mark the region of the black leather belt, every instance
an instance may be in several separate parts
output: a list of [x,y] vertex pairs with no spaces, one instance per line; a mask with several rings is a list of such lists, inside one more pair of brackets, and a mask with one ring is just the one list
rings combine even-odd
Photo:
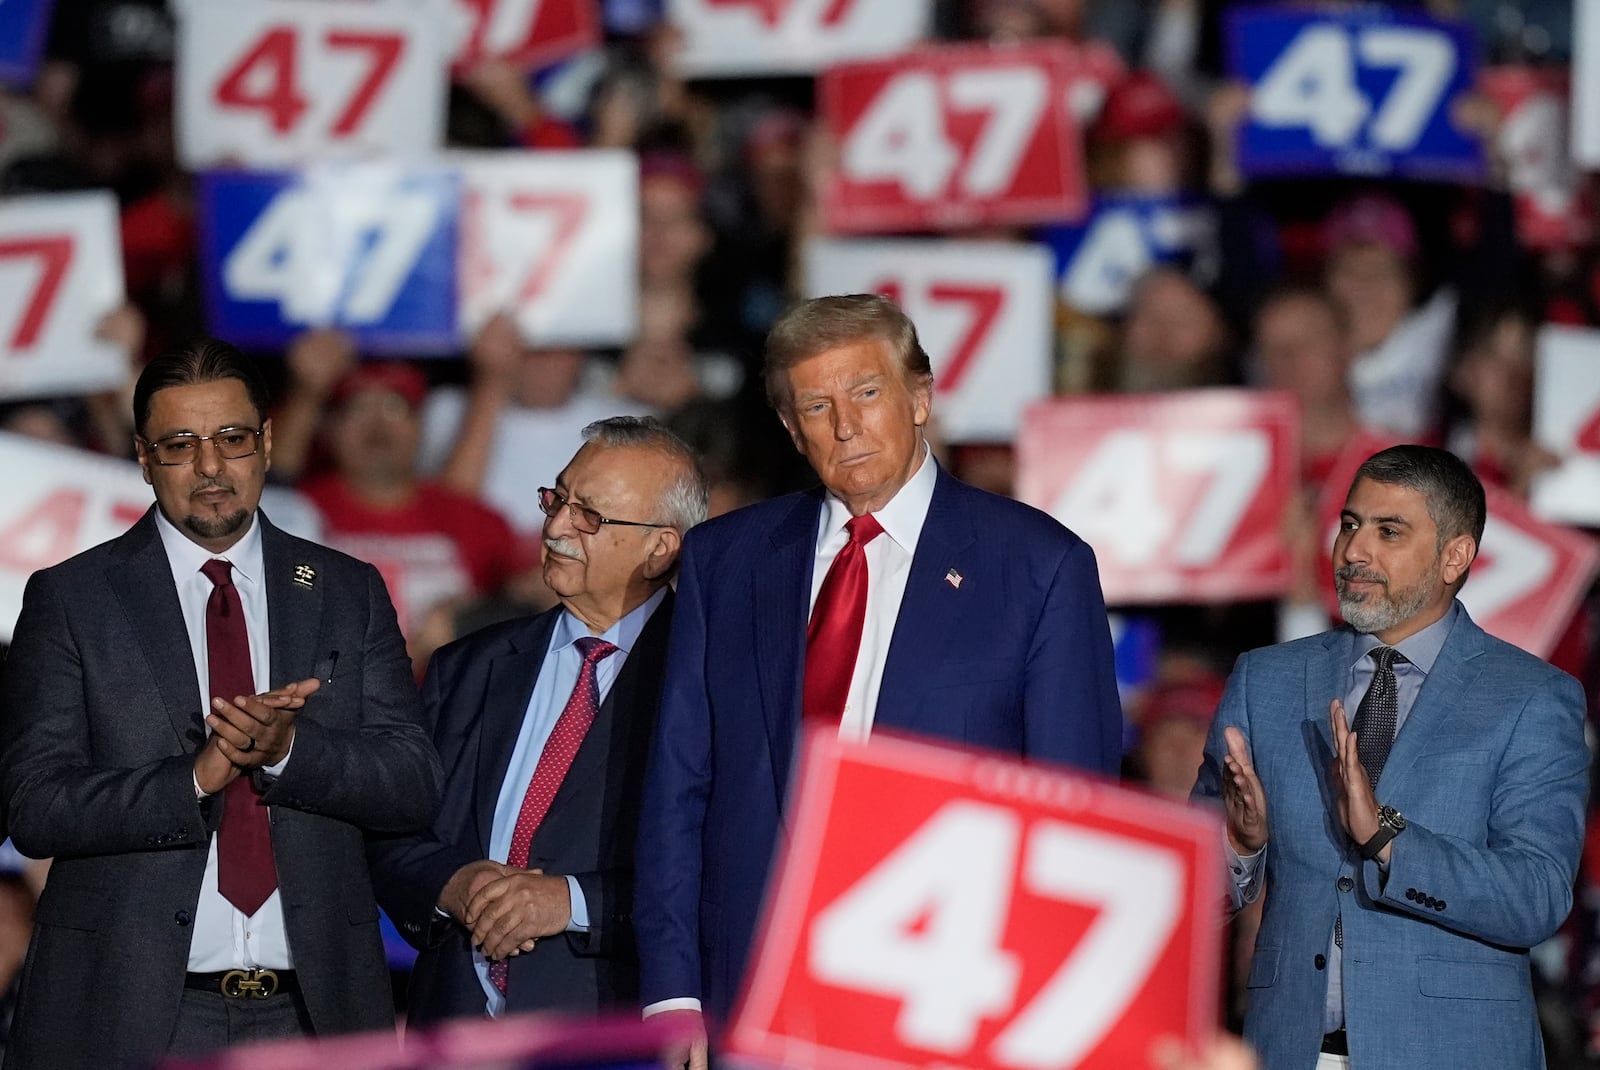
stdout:
[[1341,1029],[1324,1035],[1320,1049],[1321,1053],[1343,1056],[1349,1055],[1346,1029]]
[[242,968],[211,973],[186,973],[185,989],[217,993],[229,998],[244,999],[265,999],[277,995],[297,993],[299,989],[295,973],[289,970],[251,969]]

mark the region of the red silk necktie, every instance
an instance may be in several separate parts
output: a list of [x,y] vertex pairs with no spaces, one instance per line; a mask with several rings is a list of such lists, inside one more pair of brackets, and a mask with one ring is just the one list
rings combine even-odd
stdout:
[[[248,775],[240,774],[224,788],[223,809],[218,836],[218,891],[245,916],[253,915],[277,887],[267,807]],[[205,608],[210,695],[231,702],[237,696],[255,694],[247,624],[239,594],[231,578],[232,563],[214,558],[200,569],[214,586]]]
[[[596,671],[598,663],[618,650],[618,646],[594,637],[582,637],[574,642],[583,659],[578,678],[571,694],[541,752],[520,809],[508,852],[507,865],[524,870],[529,864],[531,843],[598,712],[600,702]],[[498,960],[488,964],[491,981],[503,995],[508,989],[509,960]]]
[[851,518],[845,525],[850,538],[830,566],[813,609],[807,633],[803,703],[804,719],[839,724],[846,704],[863,633],[868,589],[868,570],[865,547],[884,529],[871,513]]

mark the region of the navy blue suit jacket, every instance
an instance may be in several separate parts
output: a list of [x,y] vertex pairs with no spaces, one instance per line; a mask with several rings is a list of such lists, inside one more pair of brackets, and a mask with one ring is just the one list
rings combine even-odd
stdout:
[[[708,1014],[724,1018],[737,994],[775,849],[781,846],[783,808],[800,720],[805,637],[822,492],[818,490],[753,505],[695,528],[685,540],[666,684],[646,786],[639,838],[635,924],[640,946],[642,1001],[698,996]],[[1108,625],[1093,554],[1089,546],[1041,511],[967,486],[940,470],[892,636],[874,719],[874,731],[916,734],[1109,774],[1119,765],[1121,721]]]
[[[488,856],[496,804],[560,608],[538,615],[492,626],[439,649],[431,660],[422,695],[446,774],[442,805],[430,831],[417,836],[373,842],[369,848],[379,900],[406,939],[421,951],[411,979],[409,1021],[422,1026],[445,1018],[482,1016],[486,1000],[473,965],[469,932],[434,910],[443,887],[461,866]],[[645,762],[661,689],[672,603],[670,591],[645,626],[600,709],[530,846],[529,867],[577,878],[589,912],[590,930],[540,941],[533,951],[510,959],[507,1012],[557,1009],[588,1013],[635,1003],[638,970],[631,923],[633,846]]]

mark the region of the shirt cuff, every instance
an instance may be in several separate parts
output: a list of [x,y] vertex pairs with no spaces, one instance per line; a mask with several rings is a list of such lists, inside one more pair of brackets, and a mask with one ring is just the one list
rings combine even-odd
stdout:
[[588,932],[590,925],[585,896],[575,876],[565,875],[568,886],[570,903],[570,917],[566,931],[573,932]]
[[702,1012],[702,1004],[700,998],[682,997],[663,1000],[644,1006],[642,1013],[643,1018],[649,1018],[655,1015],[671,1011],[690,1010],[697,1012]]
[[192,778],[196,800],[202,800],[209,797],[209,793],[204,792],[198,783],[197,773],[192,772]]
[[294,743],[294,738],[292,735],[289,748],[286,752],[284,758],[277,763],[269,766],[263,766],[260,770],[262,774],[276,778],[281,775],[291,757]]
[[1260,874],[1264,858],[1265,847],[1249,855],[1240,855],[1225,837],[1224,843],[1225,853],[1231,879],[1243,902],[1248,903],[1253,902],[1259,894]]

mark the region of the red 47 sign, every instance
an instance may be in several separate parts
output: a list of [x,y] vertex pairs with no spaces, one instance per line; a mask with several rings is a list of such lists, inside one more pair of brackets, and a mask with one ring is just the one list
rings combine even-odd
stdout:
[[729,1036],[730,1052],[787,1066],[872,1070],[949,1065],[982,1070],[1118,1070],[1147,1064],[1150,1041],[1161,1033],[1196,1039],[1210,1031],[1215,1013],[1221,832],[1205,813],[1145,794],[996,757],[889,738],[855,745],[824,729],[808,738],[790,845],[783,859],[748,987]]
[[831,62],[892,54],[911,45],[928,30],[932,0],[669,0],[669,22],[683,34],[683,48],[674,59],[682,73],[704,77],[813,72]]
[[6,198],[0,202],[0,398],[91,392],[120,386],[128,374],[128,355],[112,344],[94,337],[99,319],[123,303],[123,281],[116,201],[108,191]]
[[469,338],[492,316],[501,311],[514,314],[524,338],[535,344],[622,344],[632,339],[637,323],[638,173],[634,154],[619,150],[456,153],[463,180],[462,241],[459,272],[461,328]]
[[1073,67],[1070,52],[1057,45],[1032,45],[1015,47],[957,46],[925,49],[896,58],[837,67],[825,72],[820,85],[822,117],[838,143],[838,164],[823,197],[827,225],[836,232],[872,232],[998,224],[1059,222],[1081,216],[1087,205],[1076,128],[1068,100]]
[[1279,527],[1298,480],[1299,412],[1290,395],[1244,390],[1209,390],[1157,395],[1058,399],[1032,407],[1024,416],[1017,452],[1018,498],[1047,511],[1090,543],[1096,555],[1107,603],[1228,602],[1277,596],[1288,582],[1288,564]]
[[935,413],[942,436],[952,441],[1011,441],[1025,406],[1050,394],[1053,320],[1053,260],[1048,248],[1025,243],[936,241],[853,241],[819,240],[808,245],[804,261],[808,294],[876,292],[889,297],[902,307],[917,326],[920,341],[928,353],[936,381]]
[[178,137],[181,160],[192,170],[225,163],[267,168],[291,166],[321,156],[419,155],[435,148],[442,139],[447,60],[436,9],[403,0],[373,0],[361,3],[330,3],[318,0],[194,0],[182,8],[178,54]]
[[601,36],[597,4],[592,0],[450,0],[458,20],[459,42],[452,61],[459,70],[490,57],[530,67],[546,65],[597,44]]

